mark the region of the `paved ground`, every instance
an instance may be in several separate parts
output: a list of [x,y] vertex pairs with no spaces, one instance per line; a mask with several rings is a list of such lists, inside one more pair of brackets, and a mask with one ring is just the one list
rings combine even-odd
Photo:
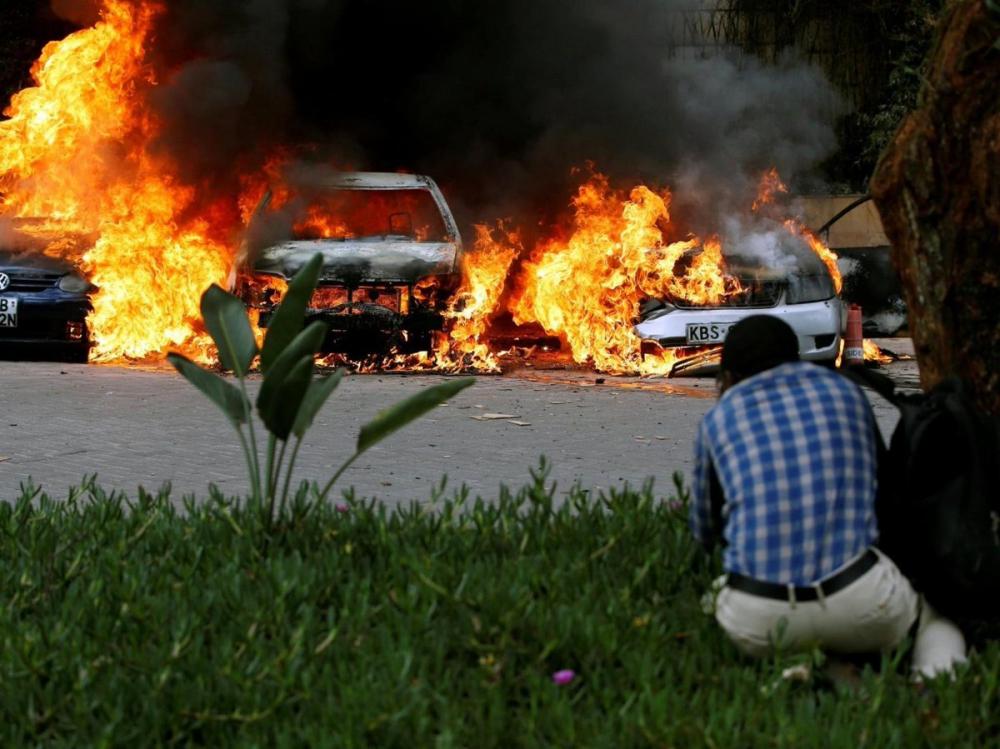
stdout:
[[[606,488],[653,477],[659,490],[668,493],[673,470],[689,471],[692,433],[700,417],[713,404],[714,384],[711,379],[657,380],[601,377],[588,373],[522,371],[502,377],[484,377],[448,404],[372,449],[345,474],[341,486],[355,486],[359,494],[394,503],[426,499],[445,473],[451,486],[466,483],[474,495],[495,496],[499,484],[522,485],[541,454],[552,460],[552,476],[563,488],[577,480],[589,488]],[[153,489],[170,480],[176,497],[189,493],[203,494],[208,482],[215,482],[229,494],[246,491],[240,447],[226,420],[197,392],[171,370],[0,361],[0,499],[11,501],[29,478],[58,498],[85,474],[97,472],[101,485],[133,493],[139,484]],[[373,375],[347,377],[318,419],[300,454],[299,476],[324,481],[350,452],[361,424],[380,409],[442,377],[414,375]],[[901,362],[888,368],[901,382],[914,383],[916,365]],[[894,419],[891,407],[875,404],[881,423],[888,429]],[[523,427],[508,419],[473,418],[496,413],[514,415]]]

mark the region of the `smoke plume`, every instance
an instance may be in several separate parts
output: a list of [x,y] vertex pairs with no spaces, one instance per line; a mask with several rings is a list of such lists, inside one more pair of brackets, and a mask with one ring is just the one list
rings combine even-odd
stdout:
[[[639,178],[674,185],[694,230],[718,223],[768,166],[776,165],[786,181],[809,181],[814,167],[835,145],[831,113],[837,109],[836,96],[819,71],[789,58],[768,67],[726,48],[707,48],[680,33],[692,0],[466,0],[415,2],[408,0],[170,0],[158,25],[151,57],[160,82],[149,95],[166,128],[156,147],[174,155],[184,179],[211,192],[238,190],[237,174],[258,168],[277,147],[307,146],[306,155],[352,168],[416,171],[434,176],[466,222],[504,216],[544,218],[565,205],[574,179],[570,171],[589,160],[619,183]],[[54,0],[54,8],[68,18],[87,19],[95,4],[84,0]]]

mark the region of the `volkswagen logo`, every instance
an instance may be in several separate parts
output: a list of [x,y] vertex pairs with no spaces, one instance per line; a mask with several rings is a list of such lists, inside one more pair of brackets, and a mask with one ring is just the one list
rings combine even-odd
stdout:
[[4,291],[9,287],[10,283],[10,278],[7,274],[0,272],[0,291]]

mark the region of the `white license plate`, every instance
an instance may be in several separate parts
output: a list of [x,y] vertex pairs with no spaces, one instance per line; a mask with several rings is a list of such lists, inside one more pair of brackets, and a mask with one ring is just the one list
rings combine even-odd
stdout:
[[17,313],[18,299],[15,297],[0,296],[0,327],[17,327],[18,323],[18,317]]
[[688,323],[686,326],[686,336],[688,344],[703,344],[720,343],[724,341],[729,329],[735,323]]

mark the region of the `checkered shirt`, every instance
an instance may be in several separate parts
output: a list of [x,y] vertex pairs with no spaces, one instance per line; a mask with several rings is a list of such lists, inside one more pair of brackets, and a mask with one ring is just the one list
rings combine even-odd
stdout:
[[[830,575],[875,541],[876,447],[872,412],[861,390],[838,373],[807,362],[795,362],[771,369],[733,385],[704,417],[695,441],[695,467],[690,524],[695,537],[708,542],[714,530],[721,530],[727,544],[724,554],[724,569],[761,580],[783,584],[809,585]],[[725,499],[723,529],[713,529],[710,499],[710,471],[714,468]]]

